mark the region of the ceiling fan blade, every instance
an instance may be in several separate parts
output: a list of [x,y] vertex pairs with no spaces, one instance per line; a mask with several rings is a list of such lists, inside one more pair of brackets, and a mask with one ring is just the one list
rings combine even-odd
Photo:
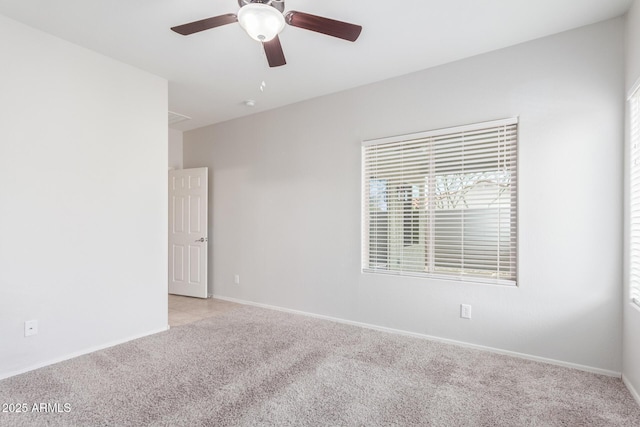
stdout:
[[278,36],[276,35],[273,39],[267,42],[262,42],[264,49],[265,53],[270,67],[276,67],[281,66],[286,64],[286,62],[281,44]]
[[173,31],[182,35],[188,35],[224,25],[237,22],[237,16],[234,14],[227,14],[209,18],[177,26],[171,28]]
[[361,26],[348,23],[297,11],[290,11],[285,16],[286,22],[290,25],[335,37],[354,42],[359,36],[362,29]]

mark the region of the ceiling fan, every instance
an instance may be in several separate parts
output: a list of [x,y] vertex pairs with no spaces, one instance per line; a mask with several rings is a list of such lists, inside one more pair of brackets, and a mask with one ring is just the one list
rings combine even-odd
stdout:
[[232,13],[212,17],[173,27],[170,29],[182,35],[188,35],[235,22],[239,22],[242,28],[254,39],[262,43],[270,67],[277,67],[287,64],[278,35],[283,29],[286,24],[353,42],[359,37],[362,27],[357,25],[297,11],[290,11],[284,14],[284,0],[237,0],[240,7],[237,15]]

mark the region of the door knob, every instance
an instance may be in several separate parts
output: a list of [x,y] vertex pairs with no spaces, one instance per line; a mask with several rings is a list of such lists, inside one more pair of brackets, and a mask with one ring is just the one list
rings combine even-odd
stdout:
[[199,239],[194,242],[207,242],[208,240],[207,238],[203,237]]

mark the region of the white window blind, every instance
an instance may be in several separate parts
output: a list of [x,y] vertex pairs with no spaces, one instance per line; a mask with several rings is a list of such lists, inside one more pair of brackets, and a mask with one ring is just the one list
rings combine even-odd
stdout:
[[629,197],[630,201],[630,296],[632,302],[640,307],[640,89],[637,89],[629,99],[630,103],[630,191]]
[[448,278],[495,283],[515,284],[517,263],[517,196],[517,120],[516,118],[363,142],[363,271],[368,272]]

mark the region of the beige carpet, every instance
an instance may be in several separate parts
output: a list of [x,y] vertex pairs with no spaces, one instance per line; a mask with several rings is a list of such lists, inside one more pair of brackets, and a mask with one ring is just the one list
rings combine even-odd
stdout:
[[[0,413],[0,426],[13,426],[337,426],[640,426],[640,409],[619,379],[430,341],[384,333],[307,317],[252,307],[243,307],[224,314],[8,379],[0,382],[0,403],[24,403],[29,410],[25,413]],[[32,412],[34,404],[46,412]]]

